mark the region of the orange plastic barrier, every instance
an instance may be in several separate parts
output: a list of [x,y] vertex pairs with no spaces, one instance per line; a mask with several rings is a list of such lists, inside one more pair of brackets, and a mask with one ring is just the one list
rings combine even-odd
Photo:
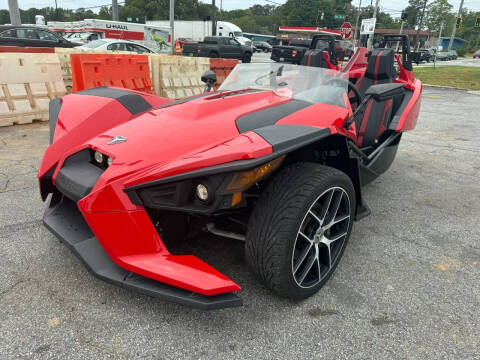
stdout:
[[27,47],[7,46],[0,46],[0,53],[54,53],[55,49],[53,48],[39,47]]
[[152,82],[150,76],[148,55],[126,54],[93,54],[71,53],[70,58],[73,84],[72,91],[73,92],[101,86],[115,86],[154,94],[152,87]]
[[216,73],[217,81],[214,86],[215,90],[220,86],[233,69],[239,62],[238,60],[234,59],[228,59],[210,58],[210,70]]

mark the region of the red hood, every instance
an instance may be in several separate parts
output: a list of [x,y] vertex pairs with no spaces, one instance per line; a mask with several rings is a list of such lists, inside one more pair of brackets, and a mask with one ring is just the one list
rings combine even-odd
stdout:
[[[235,120],[245,114],[292,100],[277,96],[270,92],[257,92],[223,97],[218,94],[189,101],[185,103],[147,112],[132,120],[112,128],[97,136],[86,144],[99,149],[104,153],[113,157],[115,165],[131,166],[135,164],[136,169],[160,163],[172,161],[183,155],[227,141],[239,135]],[[127,141],[114,145],[106,144],[115,136],[127,137]]]

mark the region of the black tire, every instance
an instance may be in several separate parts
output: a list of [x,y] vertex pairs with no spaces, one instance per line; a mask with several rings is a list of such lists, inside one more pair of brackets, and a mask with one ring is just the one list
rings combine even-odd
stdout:
[[[296,300],[304,299],[316,293],[325,283],[332,274],[341,258],[351,232],[356,204],[354,187],[349,177],[339,170],[329,167],[312,163],[295,163],[280,171],[267,186],[261,195],[250,217],[246,238],[246,259],[249,267],[259,280],[278,295]],[[295,255],[298,250],[297,237],[308,229],[303,227],[310,213],[319,210],[311,204],[317,204],[328,191],[333,191],[332,196],[324,214],[324,222],[332,216],[332,224],[336,220],[339,209],[344,211],[343,218],[348,212],[348,224],[342,219],[330,229],[343,227],[340,232],[346,234],[341,243],[334,242],[327,248],[323,242],[316,243],[317,248],[313,248],[313,254],[308,249],[304,258],[306,263],[299,261],[300,255],[295,261]],[[295,271],[302,269],[300,265],[294,270],[297,264],[304,264],[303,274],[312,255],[316,259],[318,278],[318,282],[312,282],[311,286],[302,286],[298,282]],[[323,249],[332,249],[337,246],[333,261],[323,275],[319,254]],[[329,207],[333,197],[341,204],[333,216],[329,214]],[[327,201],[321,204],[321,213]],[[340,196],[335,197],[335,191],[339,192]],[[313,232],[318,235],[318,228]],[[313,271],[311,278],[315,281]],[[344,193],[348,195],[344,201]],[[348,202],[349,212],[346,206]],[[312,217],[310,221],[316,220]]]
[[215,52],[210,52],[209,57],[210,58],[218,58],[219,56],[219,54]]
[[245,53],[242,60],[243,63],[250,63],[251,61],[252,54],[250,53]]

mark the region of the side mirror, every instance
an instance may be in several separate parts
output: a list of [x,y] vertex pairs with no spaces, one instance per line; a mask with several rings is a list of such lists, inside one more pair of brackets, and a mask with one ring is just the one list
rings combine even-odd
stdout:
[[376,101],[381,102],[386,100],[391,99],[396,96],[404,94],[404,83],[388,83],[386,84],[372,85],[366,91],[365,95],[373,97]]
[[206,92],[210,91],[213,86],[217,81],[216,74],[213,72],[209,70],[206,70],[201,77],[201,81],[205,83],[206,84],[205,91]]

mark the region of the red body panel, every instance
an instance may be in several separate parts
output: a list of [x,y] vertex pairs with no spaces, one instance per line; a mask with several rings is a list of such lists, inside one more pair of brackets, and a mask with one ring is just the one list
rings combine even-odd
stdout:
[[396,131],[405,131],[414,129],[416,125],[420,110],[421,100],[422,84],[420,80],[415,80],[413,87],[413,95],[411,99],[401,117],[397,126]]

